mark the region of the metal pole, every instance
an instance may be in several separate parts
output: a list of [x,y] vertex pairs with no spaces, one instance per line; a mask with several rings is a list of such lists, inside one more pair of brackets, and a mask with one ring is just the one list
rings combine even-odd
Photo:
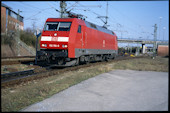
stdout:
[[67,4],[65,2],[67,1],[60,1],[60,10],[61,14],[60,17],[62,18],[66,17],[64,15],[66,12],[66,8]]
[[38,43],[38,39],[41,34],[40,32],[38,35],[38,30],[36,30],[36,53],[35,64],[37,64],[37,53]]
[[[37,49],[38,41],[38,37],[36,37],[36,52],[35,64],[37,64]],[[36,36],[38,35],[36,30]]]
[[163,27],[163,42],[164,40],[164,36],[166,27]]
[[161,39],[160,35],[161,33],[161,21],[162,17],[160,17],[160,21],[159,28],[159,39]]
[[19,16],[20,10],[18,8],[17,22],[18,20],[17,24],[18,22],[17,29],[17,38],[16,36],[17,40],[17,56],[20,56],[20,50],[19,46],[20,42],[20,35],[19,24],[20,26],[19,21]]
[[156,46],[157,34],[157,24],[155,24],[154,29],[154,41],[153,54],[153,60],[156,55]]

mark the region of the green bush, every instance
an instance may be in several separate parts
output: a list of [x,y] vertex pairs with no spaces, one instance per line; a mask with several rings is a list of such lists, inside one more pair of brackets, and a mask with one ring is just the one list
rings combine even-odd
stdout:
[[[36,46],[36,36],[34,34],[32,29],[28,28],[26,30],[22,31],[20,31],[20,40],[22,41],[29,46],[37,47]],[[16,39],[17,33],[16,32],[12,34],[8,33],[7,34],[9,35],[1,35],[1,44],[7,44],[11,46],[12,45],[15,43],[16,43],[14,39],[15,37]],[[38,42],[39,43],[40,39],[39,37]],[[39,48],[39,44],[38,45]]]
[[2,35],[1,36],[1,44],[6,44],[13,45],[14,43],[13,37],[12,36]]
[[22,41],[28,45],[31,46],[35,47],[36,41],[36,36],[31,32],[27,30],[25,31],[21,31],[20,33],[20,37],[21,41]]

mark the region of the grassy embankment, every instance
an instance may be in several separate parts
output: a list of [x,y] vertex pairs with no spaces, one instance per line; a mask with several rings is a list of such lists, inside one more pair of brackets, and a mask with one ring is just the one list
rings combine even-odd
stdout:
[[159,71],[168,72],[168,66],[169,66],[168,62],[169,58],[165,58],[157,57],[156,59],[146,58],[135,59],[119,61],[117,62],[109,62],[105,65],[101,65],[88,67],[83,69],[79,69],[78,71],[72,71],[61,74],[38,80],[31,81],[28,83],[13,87],[1,89],[1,107],[2,111],[17,111],[22,109],[27,106],[40,101],[53,95],[65,89],[69,88],[69,87],[89,78],[93,77],[99,74],[107,72],[112,70],[119,69],[131,69],[138,70],[143,71],[141,70],[148,71]]

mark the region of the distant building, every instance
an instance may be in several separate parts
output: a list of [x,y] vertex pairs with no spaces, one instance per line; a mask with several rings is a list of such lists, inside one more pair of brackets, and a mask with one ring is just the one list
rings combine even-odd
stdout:
[[20,14],[18,17],[18,14],[11,9],[11,8],[6,5],[2,3],[1,4],[1,34],[10,32],[11,31],[15,31],[17,30],[17,26],[19,22],[19,29],[22,30],[23,30],[24,27],[23,18]]
[[146,52],[153,52],[153,47],[149,46],[146,48]]
[[158,56],[169,56],[169,45],[158,45],[158,51],[157,52]]

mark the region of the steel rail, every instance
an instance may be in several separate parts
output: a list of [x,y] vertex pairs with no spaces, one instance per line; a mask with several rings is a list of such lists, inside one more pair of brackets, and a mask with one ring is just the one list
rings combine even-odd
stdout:
[[19,77],[17,76],[22,76],[32,74],[34,73],[34,69],[30,69],[32,70],[21,71],[8,73],[1,74],[1,82],[2,82],[7,79],[14,78]]
[[[23,81],[28,81],[41,78],[54,75],[57,74],[59,74],[61,72],[72,71],[80,69],[80,68],[89,67],[93,65],[106,64],[104,63],[115,62],[122,60],[127,60],[137,58],[142,58],[145,56],[140,56],[138,57],[119,57],[113,60],[111,60],[108,62],[101,62],[91,63],[83,65],[73,66],[75,67],[59,68],[52,69],[50,68],[54,66],[52,66],[42,67],[30,70],[23,71],[10,73],[2,74],[1,77],[1,87],[12,86],[10,85],[21,84],[23,79]],[[50,72],[50,74],[46,74],[46,73]],[[45,75],[41,75],[41,74],[45,74]],[[33,77],[32,79],[30,78]]]
[[35,58],[35,56],[14,56],[12,57],[1,57],[1,59],[12,59],[25,58]]

